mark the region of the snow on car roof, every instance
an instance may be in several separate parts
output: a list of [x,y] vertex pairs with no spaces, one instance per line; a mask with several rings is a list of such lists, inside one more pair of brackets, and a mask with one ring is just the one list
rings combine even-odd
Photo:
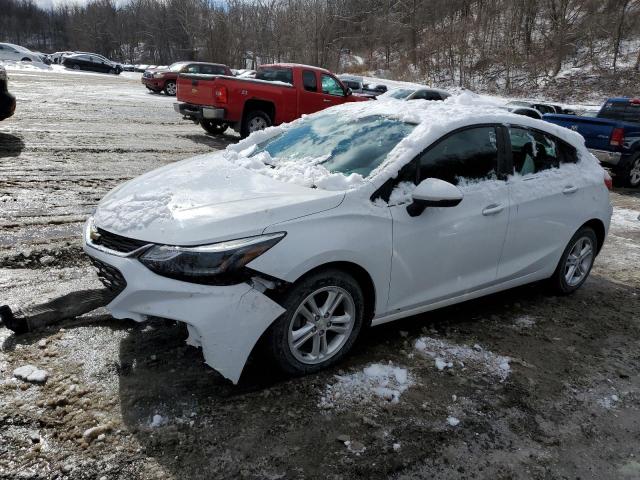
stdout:
[[314,66],[310,65],[295,63],[278,63],[276,64],[268,64],[260,65],[259,69],[260,68],[267,67],[267,68],[282,67],[292,68],[296,67],[307,68],[317,70],[324,72],[331,73],[330,71],[321,67]]
[[[366,180],[361,177],[357,180],[352,173],[349,183],[333,183],[336,189],[346,189],[355,188],[369,181],[377,188],[390,178],[395,177],[400,169],[442,136],[456,129],[477,124],[493,124],[518,125],[542,130],[556,136],[577,148],[582,153],[586,152],[583,138],[577,133],[567,129],[544,121],[510,113],[499,106],[471,92],[465,92],[440,102],[394,100],[346,103],[312,115],[335,115],[351,117],[355,119],[373,115],[382,115],[417,125],[413,131],[398,143],[383,163],[374,170]],[[238,156],[242,157],[252,150],[254,146],[265,141],[305,120],[309,115],[295,121],[255,133],[246,139],[227,148],[227,159],[238,164]],[[268,168],[260,168],[261,172],[267,175],[275,175],[277,172]],[[296,182],[295,177],[286,180]]]

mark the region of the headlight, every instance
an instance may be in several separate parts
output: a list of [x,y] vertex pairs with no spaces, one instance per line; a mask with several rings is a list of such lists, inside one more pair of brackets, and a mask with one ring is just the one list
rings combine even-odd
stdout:
[[164,77],[164,73],[154,73],[153,76],[155,78],[160,78]]
[[155,245],[138,258],[147,268],[160,275],[189,282],[213,285],[229,285],[239,283],[250,277],[250,272],[243,267],[278,243],[286,235],[285,231],[272,234],[250,237],[222,242],[214,244],[192,247],[187,247]]

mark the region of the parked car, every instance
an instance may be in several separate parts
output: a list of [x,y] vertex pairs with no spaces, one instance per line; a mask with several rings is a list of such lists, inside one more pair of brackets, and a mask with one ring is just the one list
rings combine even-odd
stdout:
[[176,96],[176,84],[178,75],[182,73],[233,76],[231,70],[226,65],[202,62],[183,62],[174,63],[165,69],[150,69],[144,72],[141,81],[149,90],[157,93],[164,91],[166,95]]
[[370,94],[377,96],[385,93],[388,91],[388,87],[386,85],[382,84],[376,84],[366,83],[368,84],[364,84],[363,91],[363,93]]
[[0,65],[0,121],[4,120],[10,117],[14,114],[16,106],[16,100],[14,96],[9,93],[8,88],[8,77],[6,71],[4,67]]
[[38,54],[27,49],[27,48],[17,45],[9,43],[0,43],[0,60],[8,60],[30,62],[43,62],[43,58]]
[[84,250],[93,258],[114,298],[107,306],[113,316],[141,321],[154,316],[187,324],[190,345],[201,346],[206,363],[237,383],[247,359],[259,339],[283,370],[292,374],[312,373],[340,361],[349,352],[363,329],[535,281],[547,280],[558,292],[568,294],[582,286],[605,239],[612,211],[606,184],[610,178],[587,151],[579,135],[551,124],[481,106],[372,101],[338,106],[265,132],[257,133],[224,151],[161,167],[115,189],[102,200],[84,229]]
[[362,77],[360,77],[349,75],[339,75],[337,76],[343,84],[345,86],[351,89],[353,93],[363,93],[365,85]]
[[515,114],[522,115],[535,119],[542,120],[543,116],[538,110],[532,108],[516,106],[512,106],[508,107],[504,107],[504,109],[510,112]]
[[75,52],[69,51],[62,51],[60,52],[55,52],[51,54],[49,54],[49,58],[53,64],[62,64],[62,60],[65,56],[69,55],[73,55]]
[[616,180],[622,185],[633,187],[640,187],[640,98],[619,97],[606,100],[596,117],[561,115],[544,115],[544,120],[576,131],[584,137],[586,145],[601,163],[611,168]]
[[450,94],[443,90],[431,88],[420,88],[402,87],[387,92],[379,97],[380,99],[387,98],[391,98],[401,100],[415,100],[419,99],[433,101],[439,101],[444,100],[450,96]]
[[174,109],[184,117],[197,122],[210,134],[221,134],[229,127],[239,132],[243,138],[255,131],[285,122],[291,121],[304,115],[347,102],[364,101],[368,98],[351,95],[349,90],[329,71],[321,68],[296,64],[262,65],[257,71],[255,79],[248,78],[182,73],[178,78],[177,101]]
[[554,106],[538,102],[518,101],[511,101],[506,106],[510,108],[513,107],[521,107],[534,109],[540,112],[542,115],[556,113],[556,109]]
[[123,68],[117,63],[97,54],[81,53],[64,56],[61,63],[67,68],[71,69],[107,73],[119,75]]

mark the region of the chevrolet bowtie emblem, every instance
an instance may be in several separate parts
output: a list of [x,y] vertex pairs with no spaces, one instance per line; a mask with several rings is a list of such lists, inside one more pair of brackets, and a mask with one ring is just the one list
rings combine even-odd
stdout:
[[101,234],[100,234],[95,226],[91,226],[89,233],[89,236],[92,242],[95,242],[99,240],[101,236]]
[[192,94],[196,94],[198,92],[197,88],[192,88],[191,92]]

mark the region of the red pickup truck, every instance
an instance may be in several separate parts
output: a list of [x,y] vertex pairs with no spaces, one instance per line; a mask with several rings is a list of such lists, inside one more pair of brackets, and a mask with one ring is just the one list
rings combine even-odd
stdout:
[[254,132],[270,126],[294,120],[305,114],[309,114],[329,107],[347,102],[365,101],[371,98],[354,95],[330,71],[320,68],[296,64],[262,65],[257,71],[255,79],[224,76],[181,73],[178,78],[176,111],[185,117],[201,125],[208,133],[221,134],[229,127],[239,132],[243,138]]

